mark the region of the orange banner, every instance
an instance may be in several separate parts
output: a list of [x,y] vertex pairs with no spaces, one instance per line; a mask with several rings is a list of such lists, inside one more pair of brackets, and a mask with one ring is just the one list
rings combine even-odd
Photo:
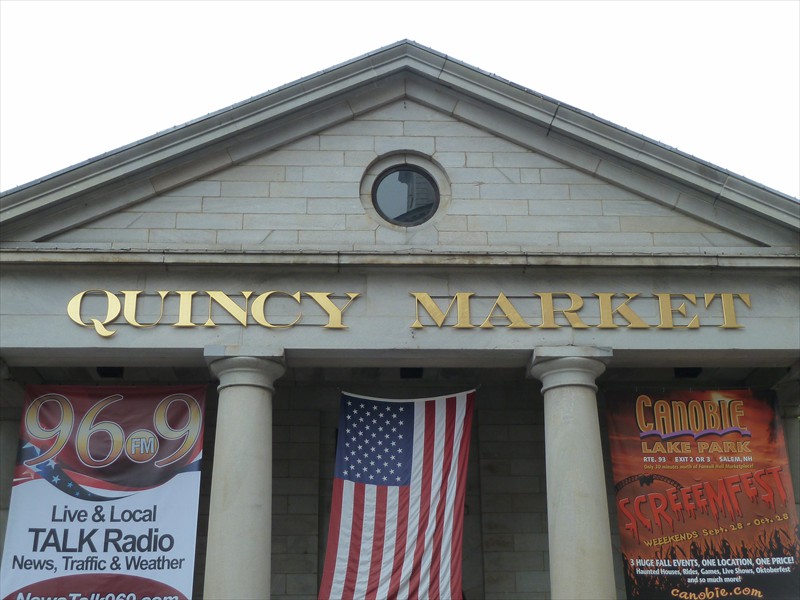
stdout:
[[798,541],[798,524],[783,433],[772,394],[741,390],[683,391],[619,393],[608,398],[609,435],[616,495],[616,505],[628,597],[653,599],[772,598],[793,598],[800,586],[800,553]]

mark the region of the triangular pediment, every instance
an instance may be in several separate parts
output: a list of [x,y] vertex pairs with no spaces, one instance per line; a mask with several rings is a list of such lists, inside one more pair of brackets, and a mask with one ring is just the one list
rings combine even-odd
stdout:
[[[113,244],[117,247],[146,248],[306,251],[348,251],[393,250],[527,252],[546,249],[620,249],[653,251],[657,248],[743,248],[756,246],[753,241],[649,199],[428,106],[406,99],[389,103],[343,123],[288,144],[83,225],[48,238],[50,243],[85,244]],[[449,190],[447,204],[430,224],[405,229],[391,226],[372,210],[360,190],[362,179],[376,160],[393,155],[404,161],[406,153],[430,157],[446,176]]]
[[[744,252],[756,248],[798,252],[799,204],[790,198],[410,42],[402,42],[230,108],[5,194],[2,199],[2,242],[5,247],[35,244],[39,247],[158,251],[203,249],[207,251],[382,252],[424,251],[429,252],[535,253],[563,250],[646,253],[686,251]],[[366,173],[381,161],[408,156],[432,162],[447,182],[447,200],[431,223],[410,229],[388,225],[372,214],[363,190]]]

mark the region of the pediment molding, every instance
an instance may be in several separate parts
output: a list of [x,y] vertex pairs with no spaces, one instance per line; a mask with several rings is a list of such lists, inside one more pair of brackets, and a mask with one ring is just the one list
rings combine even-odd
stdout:
[[734,232],[760,245],[797,245],[797,233],[800,229],[800,204],[791,198],[600,119],[411,42],[401,42],[112,152],[0,195],[0,221],[4,240],[44,241],[53,236],[307,136],[312,135],[397,100],[408,98],[688,215]]

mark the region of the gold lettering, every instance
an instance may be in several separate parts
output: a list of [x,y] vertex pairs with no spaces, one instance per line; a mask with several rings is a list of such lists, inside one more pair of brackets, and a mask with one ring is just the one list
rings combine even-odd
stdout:
[[328,298],[332,292],[303,292],[312,298],[319,306],[325,310],[329,317],[328,323],[324,326],[325,328],[342,329],[347,328],[342,322],[342,317],[343,313],[360,294],[359,293],[347,292],[346,294],[349,298],[348,302],[340,309],[335,303]]
[[[580,295],[569,292],[542,292],[533,294],[538,295],[541,299],[542,313],[542,323],[539,328],[553,329],[561,327],[555,321],[555,313],[558,312],[562,313],[569,323],[572,328],[582,329],[590,327],[583,322],[577,314],[583,306],[584,302]],[[561,296],[567,296],[571,302],[569,308],[563,309],[555,309],[553,297],[556,295]]]
[[292,322],[285,324],[274,324],[268,321],[266,315],[266,303],[269,297],[275,294],[281,294],[294,299],[299,304],[301,300],[299,291],[293,294],[287,292],[277,291],[270,291],[262,294],[255,298],[251,306],[251,313],[256,322],[264,327],[273,328],[289,328],[296,324],[302,316],[302,312],[298,312],[297,316]]
[[730,402],[729,406],[730,422],[730,426],[742,429],[747,431],[748,428],[741,425],[739,419],[744,416],[744,405],[743,401],[739,400],[735,400]]
[[689,429],[689,419],[686,404],[681,401],[674,401],[671,403],[672,409],[672,418],[675,431],[684,431]]
[[242,291],[245,301],[245,305],[243,309],[235,303],[228,295],[221,291],[207,291],[205,292],[209,297],[208,314],[208,318],[204,325],[207,327],[217,326],[212,319],[212,308],[215,301],[227,312],[243,326],[247,327],[247,315],[249,298],[253,291]]
[[[113,321],[119,316],[121,309],[121,304],[119,298],[110,292],[105,290],[86,290],[74,296],[69,302],[67,306],[67,313],[70,319],[77,324],[86,327],[93,325],[97,333],[103,337],[109,337],[115,334],[117,330],[109,330],[105,326]],[[81,315],[81,306],[83,298],[89,294],[105,294],[107,301],[107,308],[106,317],[102,321],[94,318],[89,319],[90,323],[83,322]]]
[[508,328],[523,329],[532,328],[532,326],[526,322],[502,291],[497,298],[485,321],[479,326],[482,328],[490,328],[495,327],[491,322],[495,308],[499,308],[502,312],[504,317],[509,320]]
[[653,423],[647,420],[645,413],[645,407],[652,407],[652,401],[650,397],[646,395],[641,395],[637,397],[635,411],[637,424],[640,432],[651,431],[654,429]]
[[642,443],[642,453],[665,453],[665,448],[663,442],[654,442],[652,446],[648,446],[648,442],[644,441]]
[[411,326],[413,328],[422,328],[425,326],[420,322],[419,307],[421,305],[433,320],[437,326],[441,328],[454,303],[457,305],[457,321],[453,328],[474,328],[470,321],[470,313],[469,298],[475,294],[472,292],[457,292],[448,306],[447,310],[443,312],[429,294],[422,292],[409,292],[415,299],[416,319]]
[[745,327],[737,322],[734,302],[737,295],[747,307],[751,308],[750,294],[744,293],[708,293],[704,294],[705,305],[706,309],[718,295],[721,300],[722,308],[723,324],[719,327],[728,329]]
[[695,329],[699,328],[699,315],[694,315],[688,324],[684,326],[674,324],[673,313],[678,313],[686,318],[687,312],[686,306],[683,302],[676,307],[672,306],[672,296],[682,296],[693,304],[696,304],[696,295],[691,293],[685,294],[657,293],[655,295],[658,299],[661,322],[658,326],[659,329],[667,329],[680,328]]
[[688,405],[688,414],[689,426],[691,430],[696,432],[702,430],[704,425],[703,416],[703,411],[701,403],[695,400],[691,400]]
[[600,317],[600,322],[597,327],[603,329],[617,328],[620,326],[614,323],[614,314],[617,313],[628,321],[627,328],[642,329],[651,327],[647,323],[642,320],[627,304],[639,295],[638,293],[624,293],[628,298],[614,309],[612,306],[612,298],[618,294],[611,292],[593,293],[599,299]]
[[[658,301],[659,323],[645,321],[631,306],[634,299],[638,308],[643,302],[639,292],[593,292],[586,297],[597,299],[599,321],[589,326],[580,315],[586,299],[577,292],[531,292],[533,298],[539,298],[541,309],[541,323],[537,325],[529,323],[515,305],[517,297],[512,301],[503,291],[498,293],[483,322],[479,326],[471,322],[472,298],[476,292],[456,292],[451,296],[433,296],[426,292],[408,292],[414,298],[415,318],[410,328],[419,329],[433,324],[437,327],[492,329],[499,326],[511,329],[557,329],[561,327],[611,329],[699,329],[701,313],[688,311],[688,304],[698,305],[697,295],[702,297],[706,315],[711,313],[716,301],[720,309],[723,329],[740,329],[745,327],[738,320],[739,302],[752,309],[751,294],[737,292],[679,293],[666,292],[651,294]],[[309,296],[329,318],[323,328],[348,329],[343,320],[344,313],[361,294],[351,291],[337,297],[334,292],[298,292],[270,291],[253,296],[259,292],[241,291],[243,305],[238,304],[236,296],[220,290],[203,291],[187,290],[146,292],[139,290],[124,290],[114,293],[106,290],[93,289],[82,291],[70,299],[67,305],[67,314],[72,321],[84,327],[92,327],[101,337],[111,337],[117,330],[107,327],[122,316],[126,323],[136,328],[150,328],[163,323],[166,312],[170,321],[172,309],[166,308],[166,297],[177,294],[177,317],[172,327],[216,327],[214,311],[224,310],[239,325],[246,327],[251,316],[258,325],[270,328],[291,328],[303,318],[302,307],[298,306],[296,316],[292,318],[292,310],[281,312],[280,320],[293,319],[285,323],[272,323],[267,315],[267,302],[277,295],[286,296],[301,305],[303,295]],[[82,313],[87,296],[106,296],[105,317],[84,318]],[[207,319],[198,323],[193,322],[194,302],[198,294],[208,295]],[[697,418],[690,406],[685,414],[679,415],[682,421]],[[159,315],[155,315],[154,299],[149,298],[158,294],[160,301]],[[143,311],[152,317],[141,323],[140,316]],[[443,310],[439,305],[439,300],[449,303]],[[698,417],[713,421],[713,414]],[[481,295],[487,304],[491,296]],[[98,305],[93,298],[88,307]],[[343,306],[338,305],[339,298],[344,298]]]
[[123,315],[127,322],[135,327],[145,328],[157,325],[161,320],[163,316],[164,306],[164,299],[169,293],[169,291],[158,291],[161,301],[161,306],[158,318],[155,322],[146,324],[139,323],[137,320],[137,311],[138,297],[143,291],[120,291],[124,296],[124,310]]
[[666,400],[657,400],[653,407],[653,414],[655,422],[655,429],[663,434],[667,434],[672,433],[670,405]]
[[711,400],[692,400],[687,403],[683,401],[652,400],[647,395],[641,395],[636,398],[635,415],[637,426],[641,432],[657,431],[663,436],[681,432],[692,431],[696,433],[706,430],[720,432],[735,428],[746,430],[740,420],[744,415],[744,403],[740,400],[729,400],[721,394],[714,393]]
[[197,291],[175,291],[179,296],[179,317],[177,322],[172,325],[174,327],[195,327],[199,325],[193,323],[191,319],[192,315],[192,300]]
[[721,429],[720,405],[715,402],[703,401],[704,408],[705,428],[718,430]]
[[686,441],[680,442],[681,441],[655,442],[651,445],[646,441],[641,442],[642,452],[650,454],[655,453],[663,454],[664,453],[681,453],[686,454],[691,453],[692,449],[690,442]]

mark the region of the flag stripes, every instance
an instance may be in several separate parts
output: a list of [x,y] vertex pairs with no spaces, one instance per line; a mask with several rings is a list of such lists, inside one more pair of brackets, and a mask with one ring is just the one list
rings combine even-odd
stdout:
[[[468,452],[474,391],[425,400],[394,402],[343,394],[332,507],[325,563],[319,595],[319,599],[439,598],[461,600],[461,547]],[[367,481],[387,481],[383,485]]]

